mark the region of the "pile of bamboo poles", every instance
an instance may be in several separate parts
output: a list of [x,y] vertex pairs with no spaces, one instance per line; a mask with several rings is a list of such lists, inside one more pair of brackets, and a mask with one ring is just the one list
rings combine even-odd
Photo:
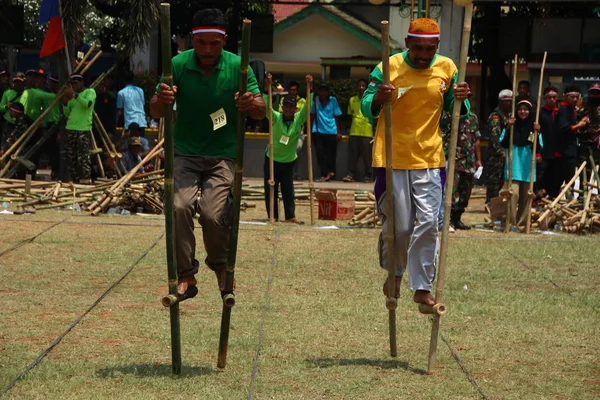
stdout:
[[[586,162],[582,163],[571,180],[564,186],[560,194],[552,201],[543,198],[538,204],[537,210],[533,211],[532,220],[537,222],[540,229],[546,229],[553,227],[557,230],[572,233],[584,233],[582,232],[595,233],[600,232],[600,204],[598,169],[592,159],[589,160],[592,165],[592,177],[588,180],[586,169]],[[579,189],[574,189],[574,185],[578,177],[580,184]],[[578,198],[572,198],[574,193],[578,193]]]
[[[77,184],[58,182],[40,182],[36,181],[29,183],[24,180],[0,179],[0,201],[4,202],[15,203],[17,213],[33,213],[37,210],[52,209],[67,207],[78,207],[83,210],[103,196],[108,189],[115,185],[115,181],[105,180],[99,180],[94,184]],[[107,205],[107,208],[118,207],[134,212],[141,210],[147,213],[162,214],[163,178],[162,171],[136,175],[118,190]]]

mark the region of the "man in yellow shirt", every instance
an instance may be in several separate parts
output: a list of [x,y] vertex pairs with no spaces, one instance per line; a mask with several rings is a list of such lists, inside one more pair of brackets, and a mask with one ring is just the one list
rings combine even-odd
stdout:
[[[379,242],[380,266],[387,270],[387,242],[384,238],[389,227],[386,217],[386,190],[393,190],[395,203],[395,239],[397,255],[395,264],[396,286],[395,297],[399,297],[399,289],[403,273],[408,266],[411,289],[415,291],[413,299],[416,303],[435,305],[436,301],[431,293],[435,273],[438,226],[437,220],[442,198],[442,186],[441,169],[445,167],[442,138],[439,123],[442,110],[452,111],[454,100],[466,100],[470,88],[465,82],[457,83],[458,71],[453,61],[446,57],[436,54],[439,42],[439,28],[436,22],[427,18],[420,18],[411,22],[406,42],[407,51],[390,57],[390,85],[383,84],[382,65],[378,65],[371,74],[371,81],[363,97],[361,105],[363,114],[368,117],[379,119],[373,150],[373,166],[376,170],[375,193],[383,225],[382,233]],[[391,102],[393,121],[393,188],[386,188],[385,175],[385,117],[380,114],[383,104]],[[387,297],[387,279],[383,290]],[[468,111],[471,106],[465,101]]]
[[[357,83],[358,95],[354,96],[349,100],[348,113],[352,118],[349,141],[349,174],[343,178],[343,182],[352,182],[356,180],[363,180],[366,182],[371,182],[372,176],[370,164],[371,160],[371,143],[373,135],[373,128],[368,118],[364,116],[361,110],[361,102],[364,93],[367,87],[367,81],[361,78]],[[358,174],[358,169],[359,161],[362,161],[363,179],[359,179]]]

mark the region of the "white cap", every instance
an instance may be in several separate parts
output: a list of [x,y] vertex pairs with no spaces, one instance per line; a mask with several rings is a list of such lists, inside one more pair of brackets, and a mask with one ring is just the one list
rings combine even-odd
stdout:
[[512,100],[513,94],[513,92],[512,91],[508,89],[505,89],[499,92],[498,99],[501,100]]

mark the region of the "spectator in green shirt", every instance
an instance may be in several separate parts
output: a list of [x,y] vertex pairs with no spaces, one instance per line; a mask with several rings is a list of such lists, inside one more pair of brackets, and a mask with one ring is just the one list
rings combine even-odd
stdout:
[[[363,95],[367,87],[367,81],[362,79],[357,82],[358,95],[354,96],[349,100],[348,113],[352,118],[349,141],[349,174],[343,178],[343,182],[352,182],[356,180],[363,180],[370,183],[372,179],[371,166],[371,157],[373,134],[373,128],[368,117],[364,116],[361,110],[361,103]],[[359,161],[362,161],[363,179],[358,176],[359,170],[358,171]]]
[[[264,176],[265,198],[267,213],[270,218],[270,159],[273,158],[274,164],[274,198],[277,199],[280,185],[284,204],[285,222],[303,224],[295,215],[295,205],[293,177],[294,173],[294,166],[298,157],[296,149],[307,119],[307,113],[303,105],[298,111],[297,96],[289,94],[282,98],[283,112],[272,111],[272,115],[266,117],[272,120],[273,132],[273,155],[267,146],[264,163]],[[274,205],[274,220],[279,221],[279,211],[277,200]],[[271,85],[272,79],[271,73],[266,75],[265,86]],[[314,79],[309,74],[306,78],[307,85],[311,85]]]
[[11,103],[15,102],[19,102],[24,90],[25,84],[25,75],[21,72],[17,72],[12,79],[12,88],[7,89],[3,94],[0,103],[0,113],[4,115],[3,121],[2,132],[3,135],[14,130],[16,121],[10,114],[8,111]]
[[[40,152],[45,153],[49,161],[51,169],[51,176],[53,180],[57,178],[59,171],[60,153],[60,148],[58,138],[58,129],[56,127],[54,132],[43,145]],[[47,131],[53,128],[53,126],[59,122],[61,118],[60,105],[55,105],[45,117],[43,125],[44,131]],[[47,87],[46,91],[55,95],[58,91],[59,79],[55,77],[49,76],[47,80]],[[47,99],[42,102],[42,109],[44,110],[48,108],[52,100]]]
[[199,212],[206,255],[205,264],[216,273],[220,291],[224,291],[232,210],[231,194],[234,177],[234,161],[236,154],[236,131],[238,112],[246,113],[252,119],[262,120],[265,116],[265,105],[252,69],[248,69],[248,89],[246,93],[239,93],[240,57],[222,49],[227,39],[226,29],[228,25],[226,16],[219,9],[203,9],[194,15],[191,39],[193,49],[180,53],[172,59],[173,73],[173,88],[161,82],[151,101],[151,113],[154,119],[163,117],[165,104],[170,106],[177,102],[177,118],[174,129],[175,155],[174,165],[176,250],[179,281],[178,292],[183,295],[189,286],[195,286],[197,282],[194,276],[199,271],[199,262],[195,260],[196,240],[194,234],[194,215]]
[[[299,83],[296,81],[292,81],[288,84],[287,89],[288,95],[293,96],[296,100],[297,107],[297,111],[304,108],[306,100],[298,95],[299,91]],[[278,112],[283,113],[283,104],[284,96],[280,100]]]
[[64,112],[67,119],[66,129],[67,149],[69,164],[69,171],[72,182],[79,183],[91,183],[91,159],[90,154],[91,142],[92,115],[96,98],[96,94],[93,89],[85,88],[83,75],[73,74],[70,77],[71,86],[65,92],[63,96]]

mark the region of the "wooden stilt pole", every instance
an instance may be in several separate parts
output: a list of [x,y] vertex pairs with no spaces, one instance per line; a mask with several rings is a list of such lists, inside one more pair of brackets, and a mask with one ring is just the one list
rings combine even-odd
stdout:
[[315,221],[314,194],[315,196],[314,189],[313,165],[312,152],[312,131],[311,118],[312,94],[311,95],[312,88],[312,83],[307,83],[307,96],[306,101],[305,110],[307,114],[306,124],[307,138],[306,136],[307,144],[307,157],[308,177],[309,185],[310,217],[310,221],[311,225],[314,225]]
[[[392,137],[392,122],[391,103],[387,102],[384,105],[385,135],[386,180],[386,195],[387,213],[386,218],[388,230],[386,238],[387,244],[388,294],[386,301],[386,307],[389,312],[389,330],[390,354],[393,358],[397,356],[396,325],[396,316],[397,300],[395,297],[396,290],[395,273],[395,253],[394,249],[395,229],[394,195],[393,184],[393,160]],[[389,49],[389,21],[381,21],[382,45],[382,69],[384,81],[386,85],[390,84]]]
[[274,212],[275,204],[275,199],[274,194],[275,190],[274,171],[274,156],[273,133],[273,127],[272,114],[273,107],[272,86],[270,83],[268,86],[268,111],[269,134],[269,177],[269,196],[270,200],[269,205],[269,219],[271,223],[275,222]]
[[[173,105],[165,105],[164,116],[165,133],[164,140],[165,160],[164,205],[168,276],[168,284],[169,294],[177,296],[178,276],[175,248],[176,241],[174,195],[174,148],[173,125]],[[171,86],[173,83],[171,57],[171,36],[170,13],[170,3],[160,3],[161,39],[163,79],[164,84]],[[170,314],[171,336],[172,373],[177,375],[181,374],[181,343],[179,309],[179,301],[169,307]]]
[[91,147],[94,152],[97,164],[98,164],[99,168],[100,177],[103,178],[105,177],[105,173],[101,158],[99,152],[97,152],[98,148],[94,135],[93,131],[90,131],[91,139]]
[[[235,297],[233,293],[234,276],[237,253],[240,211],[242,190],[243,164],[245,133],[245,113],[238,112],[237,119],[237,134],[236,147],[235,174],[233,192],[233,215],[230,236],[228,255],[225,289],[222,294],[223,304],[218,356],[217,368],[226,368],[231,314],[232,308],[235,304]],[[247,93],[248,70],[250,39],[251,20],[245,19],[242,26],[242,36],[239,90],[240,95]]]
[[[532,149],[532,153],[530,179],[528,193],[529,200],[528,204],[525,234],[529,234],[531,227],[531,209],[534,196],[534,188],[536,164],[537,157],[536,157],[538,138],[538,133],[537,134],[534,129],[534,139]],[[538,91],[535,120],[535,124],[539,124],[540,107],[542,99],[543,81],[545,64],[546,62],[547,52],[544,53],[540,74],[540,81]]]
[[[453,178],[455,169],[457,140],[460,118],[460,113],[463,102],[455,100],[452,116],[451,132],[449,141],[447,179],[446,178],[444,205],[444,216],[440,247],[435,298],[438,303],[443,304],[443,297],[445,280],[447,259],[451,207],[452,203],[453,184],[454,182]],[[471,35],[471,26],[473,10],[473,3],[468,3],[465,8],[458,74],[458,81],[462,82],[465,78],[468,53]],[[429,351],[428,366],[427,370],[430,375],[435,367],[440,321],[441,315],[447,311],[444,305],[443,311],[439,308],[434,312]]]
[[[513,158],[513,149],[514,127],[514,123],[509,130],[509,142],[507,164],[508,168],[507,173],[508,194],[507,201],[507,207],[505,223],[505,233],[509,233],[511,231],[513,224],[513,220],[515,217],[512,212],[512,205],[513,201],[512,194],[512,180]],[[517,86],[517,77],[518,55],[515,53],[513,64],[513,75],[512,98],[512,104],[511,117],[515,117],[516,96]]]
[[[159,123],[158,140],[159,141],[163,139],[164,135],[164,120],[165,119],[161,118]],[[160,168],[160,158],[158,154],[153,161],[153,170],[157,172]]]

